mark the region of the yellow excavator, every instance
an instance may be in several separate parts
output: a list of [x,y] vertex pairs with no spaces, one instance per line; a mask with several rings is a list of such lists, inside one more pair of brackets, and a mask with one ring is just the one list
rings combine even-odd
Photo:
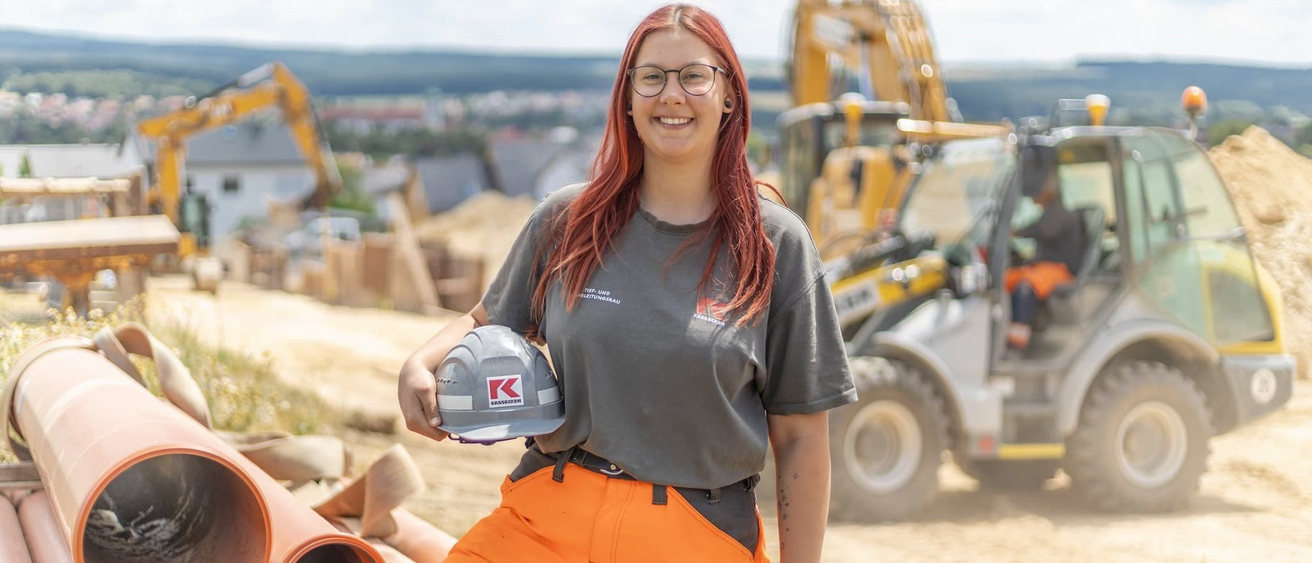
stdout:
[[[964,124],[942,80],[928,26],[917,3],[911,0],[798,0],[789,48],[791,55],[785,71],[794,106],[779,117],[781,143],[779,189],[786,203],[805,219],[824,259],[837,258],[865,244],[881,225],[890,224],[919,159],[932,152],[933,143],[952,139],[1006,136],[1012,129],[1005,124]],[[859,91],[843,93],[854,77]]]
[[171,219],[182,233],[178,253],[184,269],[189,270],[198,289],[215,291],[222,274],[222,264],[209,255],[208,205],[203,194],[183,193],[182,187],[185,183],[185,142],[188,137],[237,122],[258,111],[273,107],[279,108],[300,151],[315,174],[316,188],[302,203],[302,207],[323,208],[342,187],[342,179],[326,142],[322,139],[308,89],[283,63],[272,62],[246,73],[209,93],[187,101],[181,109],[138,122],[137,132],[155,143],[156,154],[153,183],[149,203]]

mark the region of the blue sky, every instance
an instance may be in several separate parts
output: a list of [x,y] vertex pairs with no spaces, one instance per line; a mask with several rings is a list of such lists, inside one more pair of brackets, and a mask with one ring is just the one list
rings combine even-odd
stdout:
[[[663,2],[639,0],[0,0],[0,26],[166,42],[197,41],[264,45],[375,49],[452,47],[470,50],[492,49],[505,52],[618,54],[631,30],[643,15]],[[940,60],[947,62],[1003,61],[1066,62],[1078,57],[1162,58],[1251,62],[1312,68],[1312,1],[1306,0],[962,0],[920,0],[936,39]],[[692,0],[716,13],[725,23],[741,55],[754,58],[781,58],[792,0]]]

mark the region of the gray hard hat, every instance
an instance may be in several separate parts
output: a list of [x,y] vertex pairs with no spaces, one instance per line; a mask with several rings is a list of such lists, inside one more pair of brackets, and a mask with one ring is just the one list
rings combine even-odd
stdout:
[[505,326],[489,325],[476,328],[465,335],[440,364],[436,372],[437,404],[442,423],[439,428],[456,436],[465,442],[488,443],[549,433],[559,428],[564,423],[565,407],[559,384],[544,354],[524,337]]

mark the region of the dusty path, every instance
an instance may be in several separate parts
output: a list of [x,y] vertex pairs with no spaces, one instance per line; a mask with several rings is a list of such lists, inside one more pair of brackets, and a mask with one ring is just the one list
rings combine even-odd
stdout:
[[[1006,495],[976,491],[976,484],[949,465],[943,469],[943,491],[937,503],[919,521],[877,526],[831,523],[826,542],[826,562],[900,561],[1312,561],[1312,454],[1312,391],[1304,383],[1287,409],[1257,424],[1214,441],[1211,468],[1196,502],[1185,512],[1151,516],[1119,516],[1094,513],[1066,490],[1064,479],[1053,480],[1043,492]],[[317,390],[335,404],[367,413],[395,413],[394,373],[405,355],[450,319],[328,306],[306,298],[229,283],[222,288],[217,302],[208,295],[189,291],[182,280],[165,279],[152,282],[153,301],[184,316],[207,339],[253,353],[271,352],[275,369],[285,381]],[[498,503],[497,487],[522,450],[516,442],[487,447],[432,442],[407,434],[387,435],[347,430],[344,437],[357,447],[357,459],[366,462],[400,439],[421,466],[430,490],[409,502],[411,510],[459,536]],[[761,501],[771,545],[775,545],[772,490],[764,485]]]

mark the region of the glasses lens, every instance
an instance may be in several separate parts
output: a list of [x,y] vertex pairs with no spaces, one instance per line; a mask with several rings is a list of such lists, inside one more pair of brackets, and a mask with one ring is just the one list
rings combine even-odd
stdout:
[[662,69],[652,66],[636,67],[631,74],[634,90],[641,95],[649,97],[659,94],[663,88],[666,78],[666,74]]
[[679,74],[680,82],[685,90],[690,94],[695,95],[704,95],[710,90],[714,83],[714,69],[708,65],[694,64],[683,68]]

